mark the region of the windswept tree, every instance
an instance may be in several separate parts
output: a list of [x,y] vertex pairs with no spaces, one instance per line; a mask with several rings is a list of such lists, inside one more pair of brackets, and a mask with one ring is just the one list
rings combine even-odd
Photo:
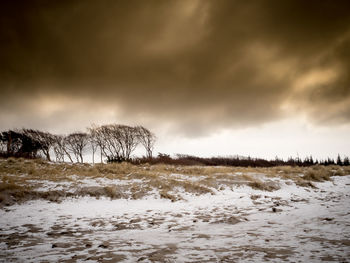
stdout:
[[105,156],[109,159],[115,159],[117,160],[121,159],[121,151],[122,151],[120,143],[120,134],[117,125],[110,124],[112,125],[104,125],[99,128],[100,134],[101,134],[101,138],[104,142],[104,152]]
[[77,132],[79,133],[73,133],[66,136],[64,140],[66,149],[70,152],[76,157],[77,161],[83,163],[83,154],[89,141],[89,135],[85,133],[81,133]]
[[3,132],[1,132],[0,135],[0,153],[2,153],[6,152],[7,143],[6,142],[5,137],[3,137]]
[[65,153],[63,149],[63,137],[58,135],[56,135],[55,138],[55,143],[53,145],[53,150],[55,154],[56,160],[56,162],[64,162],[64,157]]
[[[103,132],[102,127],[101,127],[94,124],[88,129],[90,136],[90,143],[95,145],[96,143],[97,145],[97,146],[100,150],[101,164],[103,161],[103,157],[107,157],[106,146],[105,134]],[[94,159],[94,156],[93,157]]]
[[2,143],[1,143],[4,147],[6,144],[6,153],[4,153],[8,156],[14,156],[34,158],[37,157],[37,154],[39,150],[41,150],[42,146],[40,142],[25,134],[21,131],[20,131],[8,130],[10,131],[6,131],[2,132],[0,138]]
[[101,163],[102,161],[102,155],[106,157],[109,160],[118,161],[129,160],[133,151],[135,150],[139,142],[138,128],[125,125],[113,124],[99,126],[93,125],[89,130],[91,137],[91,143],[93,143],[99,147],[101,151]]
[[8,132],[6,131],[4,131],[0,133],[0,147],[1,153],[6,154],[4,153],[8,153],[9,148],[9,144],[8,140],[9,136],[7,134]]
[[31,138],[32,138],[32,140],[37,142],[41,145],[40,150],[49,162],[50,160],[51,162],[50,153],[51,149],[52,149],[55,142],[55,136],[50,133],[32,129],[22,129],[22,133]]
[[139,141],[145,149],[147,158],[152,158],[152,155],[156,138],[155,134],[150,131],[144,127],[142,126],[138,126],[134,129],[136,129],[137,136]]
[[122,152],[122,156],[125,160],[129,160],[132,152],[135,150],[139,142],[137,134],[137,130],[135,127],[131,127],[126,125],[117,125],[117,129],[119,132],[120,145]]
[[126,126],[128,125],[110,124],[112,125],[107,125],[101,126],[102,132],[105,136],[106,147],[110,153],[107,157],[111,160],[123,161],[124,160],[129,160],[132,152],[135,150],[138,143],[138,139],[135,127]]
[[[91,125],[93,126],[87,129],[89,133],[89,137],[88,137],[90,145],[92,152],[92,159],[93,165],[95,162],[95,153],[97,149],[99,146],[98,133],[97,135],[96,129],[97,127],[93,125]],[[102,150],[101,152],[101,157],[102,157]],[[101,162],[102,162],[102,158],[101,158]]]
[[55,141],[53,147],[56,157],[56,161],[64,162],[64,157],[67,156],[69,160],[73,163],[73,160],[71,155],[66,146],[66,144],[65,137],[61,135],[55,135]]

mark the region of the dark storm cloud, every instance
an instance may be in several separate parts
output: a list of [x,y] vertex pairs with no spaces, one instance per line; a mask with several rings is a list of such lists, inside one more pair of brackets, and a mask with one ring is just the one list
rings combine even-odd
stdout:
[[[38,124],[51,116],[44,118],[46,104],[40,107],[41,99],[55,103],[56,95],[71,100],[84,98],[85,104],[79,104],[79,111],[83,108],[91,110],[91,102],[97,108],[117,108],[119,113],[132,119],[145,116],[160,122],[172,123],[174,129],[196,135],[224,127],[254,125],[291,115],[294,110],[307,114],[312,121],[325,125],[329,123],[348,123],[350,119],[350,57],[349,52],[350,30],[349,1],[295,1],[249,1],[3,1],[0,10],[0,50],[1,114],[18,118],[31,118],[31,111]],[[65,111],[63,99],[61,108],[53,113],[56,118],[84,118],[83,114],[74,115],[74,107]],[[333,71],[332,78],[310,79],[307,83],[301,80],[321,75],[325,71]],[[2,116],[4,126],[9,118]],[[288,111],[283,107],[289,104]]]

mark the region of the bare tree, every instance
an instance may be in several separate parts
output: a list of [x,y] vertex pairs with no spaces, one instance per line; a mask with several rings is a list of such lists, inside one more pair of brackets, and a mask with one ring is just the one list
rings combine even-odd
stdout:
[[130,155],[135,149],[138,143],[137,136],[135,128],[125,125],[114,124],[110,125],[106,125],[101,127],[105,135],[106,141],[106,145],[110,152],[110,157],[113,159],[122,160],[126,160],[130,159]]
[[69,152],[66,147],[65,141],[65,137],[61,135],[55,135],[55,142],[53,146],[53,150],[54,150],[56,157],[56,161],[59,161],[64,162],[64,156],[66,155],[73,164],[73,160]]
[[132,152],[134,151],[137,146],[139,142],[137,134],[137,130],[136,128],[124,125],[118,125],[120,136],[120,141],[121,147],[123,151],[123,157],[127,160],[129,160]]
[[8,147],[7,148],[8,144],[7,139],[6,132],[1,132],[0,135],[0,150],[3,154],[4,153],[6,152]]
[[[88,129],[88,130],[90,134],[91,138],[89,138],[95,142],[92,143],[97,144],[98,148],[99,146],[100,151],[101,163],[103,163],[103,156],[107,157],[107,155],[106,148],[107,148],[106,144],[106,140],[105,135],[103,132],[103,128],[94,124]],[[94,156],[93,157],[94,159]]]
[[122,151],[120,143],[120,137],[117,125],[104,125],[102,126],[101,127],[101,131],[102,137],[105,143],[105,146],[106,156],[113,159],[119,159],[121,156],[121,151]]
[[92,126],[89,130],[92,137],[95,142],[99,147],[101,151],[101,162],[102,160],[102,154],[106,157],[111,160],[118,160],[120,161],[130,159],[131,154],[135,149],[139,142],[136,128],[125,125],[113,124],[97,126],[96,125]]
[[[95,162],[95,153],[99,145],[98,139],[97,132],[95,132],[95,129],[93,125],[92,127],[88,128],[89,136],[90,137],[88,137],[92,152],[92,159],[93,165]],[[101,161],[102,163],[102,160]]]
[[85,133],[73,133],[65,137],[65,146],[69,152],[73,153],[77,160],[77,162],[79,162],[83,163],[83,153],[89,141],[89,136]]
[[90,135],[89,138],[89,140],[92,152],[92,161],[94,165],[95,162],[95,153],[98,147],[98,143],[94,137]]
[[137,126],[136,129],[137,134],[139,142],[142,144],[146,151],[147,156],[148,158],[152,158],[153,148],[154,150],[154,145],[156,141],[156,135],[144,127],[142,126]]
[[50,133],[32,129],[22,129],[21,132],[35,141],[36,141],[41,145],[40,149],[41,151],[47,159],[49,161],[51,161],[50,154],[50,150],[52,149],[55,142],[55,136]]

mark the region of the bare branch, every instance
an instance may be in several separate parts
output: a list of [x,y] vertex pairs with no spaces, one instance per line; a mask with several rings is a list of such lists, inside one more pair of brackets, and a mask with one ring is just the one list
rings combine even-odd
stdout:
[[153,133],[147,129],[141,126],[138,126],[136,127],[138,139],[141,144],[142,144],[146,151],[146,153],[148,158],[152,158],[153,148],[154,150],[154,145],[156,141],[156,137],[154,133]]
[[68,151],[72,153],[73,153],[77,160],[77,162],[79,162],[83,163],[83,153],[89,141],[88,139],[88,135],[85,133],[73,133],[65,137],[64,142],[65,140],[65,145]]

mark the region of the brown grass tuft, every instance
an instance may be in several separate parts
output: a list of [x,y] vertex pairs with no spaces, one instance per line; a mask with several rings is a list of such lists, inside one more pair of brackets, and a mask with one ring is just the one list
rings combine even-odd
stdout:
[[279,185],[271,181],[265,182],[263,182],[259,180],[255,180],[253,181],[248,183],[248,185],[254,189],[266,191],[273,191],[278,190],[280,189]]
[[326,168],[322,166],[316,166],[308,168],[304,176],[302,177],[304,180],[313,181],[319,182],[326,181],[330,180],[330,178],[333,174],[331,170]]
[[165,190],[161,190],[160,193],[159,192],[161,198],[168,199],[172,201],[173,202],[177,201],[178,199],[177,197],[171,194],[167,191]]

